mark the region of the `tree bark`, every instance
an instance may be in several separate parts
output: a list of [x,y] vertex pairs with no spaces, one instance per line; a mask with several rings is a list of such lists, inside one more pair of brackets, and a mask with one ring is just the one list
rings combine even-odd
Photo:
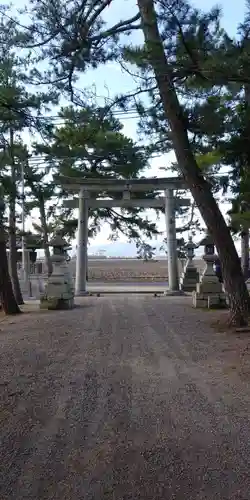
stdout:
[[45,260],[47,268],[48,276],[50,276],[51,275],[53,271],[53,267],[50,254],[49,245],[48,230],[46,218],[45,208],[43,199],[39,199],[39,206],[41,223],[41,227],[43,231],[44,248],[45,256]]
[[247,280],[249,275],[249,229],[245,229],[245,230],[241,232],[241,265],[243,273],[245,280]]
[[[245,280],[247,280],[249,276],[249,228],[243,226],[243,230],[241,234],[241,264]],[[245,99],[245,103],[247,107],[248,116],[250,116],[250,85],[246,84],[244,87]],[[243,202],[241,206],[242,212],[246,211],[249,207]],[[249,138],[250,132],[250,124],[249,119],[247,123],[247,128],[246,132]],[[248,159],[249,165],[250,161],[250,156]]]
[[15,163],[13,153],[14,139],[13,135],[13,131],[11,128],[10,133],[10,148],[11,166],[11,170],[12,190],[10,194],[9,201],[9,252],[10,272],[14,293],[18,304],[24,304],[19,281],[17,269],[17,253],[16,230],[16,180]]
[[8,267],[8,262],[6,248],[6,243],[5,239],[4,230],[1,220],[0,221],[0,301],[3,312],[8,315],[12,315],[22,313],[18,306],[13,290]]
[[236,324],[245,324],[250,310],[250,298],[242,272],[239,258],[229,229],[213,196],[209,183],[205,180],[192,152],[182,108],[179,102],[172,78],[170,69],[159,30],[153,0],[137,0],[141,16],[142,28],[148,53],[149,61],[153,70],[161,98],[163,107],[171,129],[173,145],[179,168],[190,190],[216,246],[221,263],[225,286],[229,299],[230,307],[232,314],[232,321]]

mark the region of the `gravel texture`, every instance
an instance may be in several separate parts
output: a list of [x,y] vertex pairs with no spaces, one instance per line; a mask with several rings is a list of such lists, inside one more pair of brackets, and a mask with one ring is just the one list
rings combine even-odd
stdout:
[[82,305],[72,311],[30,314],[0,323],[0,387],[1,395],[0,418],[1,447],[0,454],[0,500],[140,500],[249,499],[250,495],[250,408],[248,339],[214,331],[207,323],[208,313],[201,313],[191,309],[185,298],[156,298],[137,295],[127,296],[90,297],[82,300]]

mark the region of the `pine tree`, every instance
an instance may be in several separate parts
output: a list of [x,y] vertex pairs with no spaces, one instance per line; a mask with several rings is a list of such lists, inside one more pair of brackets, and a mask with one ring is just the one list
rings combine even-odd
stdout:
[[27,200],[25,204],[26,214],[30,213],[34,209],[38,209],[40,225],[32,223],[34,228],[40,235],[45,254],[45,259],[48,275],[51,275],[52,271],[52,265],[49,247],[50,232],[49,217],[53,215],[57,201],[52,202],[55,192],[55,188],[48,176],[46,169],[39,169],[36,165],[32,165],[27,159],[24,170],[24,176],[26,183],[26,196]]
[[21,170],[23,162],[27,153],[21,139],[21,135],[23,131],[39,126],[39,121],[42,109],[46,108],[49,102],[56,103],[57,97],[57,92],[45,93],[41,92],[31,93],[27,91],[29,66],[30,62],[29,58],[29,54],[21,56],[17,55],[16,44],[18,36],[16,22],[9,17],[5,15],[5,8],[2,6],[0,16],[0,24],[1,28],[0,41],[0,109],[1,113],[0,126],[0,132],[4,147],[1,154],[1,177],[3,185],[5,189],[5,198],[8,204],[9,214],[9,223],[8,227],[9,235],[9,253],[10,273],[15,295],[19,304],[23,303],[17,271],[17,241],[16,237],[17,225],[17,208],[20,197],[19,189],[21,178]]
[[0,204],[0,306],[5,314],[17,314],[22,313],[18,306],[15,296],[13,292],[12,285],[9,273],[6,246],[6,235],[3,218],[5,207],[2,197],[2,193],[1,191]]
[[145,262],[149,262],[147,261],[152,260],[155,254],[156,247],[154,247],[148,243],[144,241],[140,241],[136,244],[137,250],[137,258],[139,259],[141,259]]
[[[101,179],[107,177],[129,179],[143,175],[148,166],[147,151],[137,146],[132,140],[123,134],[122,125],[110,112],[104,113],[105,109],[87,105],[81,109],[71,107],[63,109],[60,114],[62,122],[60,126],[55,128],[50,137],[50,146],[36,145],[36,152],[42,156],[45,165],[49,166],[51,173],[73,177],[82,177],[88,179],[92,177],[97,177]],[[101,208],[90,211],[91,224],[89,235],[94,236],[99,230],[101,225],[104,221],[109,223],[112,233],[112,238],[117,238],[120,232],[127,235],[129,239],[140,239],[142,231],[148,238],[158,233],[156,224],[149,221],[142,215],[143,209],[139,208],[121,209],[120,213],[114,208]],[[66,189],[62,190],[54,188],[54,192],[57,197],[55,204],[56,210],[54,215],[60,228],[64,235],[72,237],[77,227],[77,220],[72,217],[72,211],[63,208],[62,198],[71,195]],[[36,173],[34,169],[34,176],[37,176],[38,188],[44,189],[40,183],[41,170]],[[140,196],[154,196],[154,193],[145,194],[141,193]],[[112,193],[112,197],[119,198],[119,193]],[[28,183],[31,187],[31,178]],[[33,194],[35,193],[33,185]]]
[[[179,168],[187,183],[209,231],[213,238],[219,254],[225,286],[228,293],[233,316],[232,321],[244,324],[250,308],[250,299],[241,270],[237,253],[228,227],[211,192],[211,187],[202,174],[196,161],[188,135],[188,125],[177,93],[167,52],[164,47],[160,32],[157,15],[154,6],[153,0],[138,0],[148,59],[153,70],[166,118],[169,124],[172,136],[173,145]],[[166,0],[163,5],[164,13],[168,10],[170,3]]]

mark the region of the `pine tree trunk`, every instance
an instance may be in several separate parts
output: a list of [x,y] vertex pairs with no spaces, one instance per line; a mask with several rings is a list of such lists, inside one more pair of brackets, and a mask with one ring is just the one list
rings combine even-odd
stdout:
[[180,170],[190,190],[216,246],[221,263],[225,287],[228,294],[233,323],[240,325],[245,324],[250,311],[250,298],[242,272],[239,258],[229,230],[212,193],[210,186],[203,176],[197,164],[189,142],[186,124],[181,106],[179,102],[172,78],[170,69],[159,31],[153,0],[137,0],[141,16],[142,27],[147,48],[149,60],[154,72],[166,117],[169,122],[172,134],[173,146]]
[[45,211],[44,200],[39,200],[39,206],[41,223],[41,227],[43,232],[44,248],[45,256],[45,260],[47,268],[48,276],[52,275],[53,270],[53,266],[50,253],[49,246],[48,230]]
[[17,269],[17,254],[16,231],[16,181],[15,164],[13,156],[13,132],[14,131],[10,130],[10,155],[12,158],[11,173],[12,187],[10,195],[9,210],[9,254],[10,272],[13,288],[14,293],[18,304],[24,304],[19,281]]
[[8,268],[8,262],[6,248],[6,244],[5,240],[4,231],[1,221],[0,222],[0,301],[3,311],[8,315],[12,315],[21,313],[14,295],[11,281]]
[[241,264],[243,273],[245,280],[247,280],[249,276],[249,231],[250,230],[246,229],[241,233]]
[[50,276],[52,274],[53,270],[53,266],[51,261],[51,257],[48,243],[44,243],[45,260],[47,268],[48,276]]
[[14,294],[16,298],[16,300],[19,305],[24,304],[19,281],[17,269],[17,251],[15,221],[15,202],[13,205],[12,201],[9,205],[9,262],[10,274],[13,287]]

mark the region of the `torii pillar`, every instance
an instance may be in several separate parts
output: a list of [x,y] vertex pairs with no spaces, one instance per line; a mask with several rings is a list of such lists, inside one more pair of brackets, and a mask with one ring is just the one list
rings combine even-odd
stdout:
[[77,246],[76,267],[75,290],[75,296],[82,296],[87,295],[87,271],[88,261],[87,257],[88,245],[88,211],[89,213],[88,204],[88,197],[86,192],[82,188],[79,194],[79,206],[78,225]]
[[168,253],[168,289],[165,294],[177,294],[177,295],[181,293],[180,289],[179,280],[178,266],[177,247],[176,232],[175,213],[175,199],[173,189],[167,189],[165,192],[165,208],[166,230],[166,234]]

